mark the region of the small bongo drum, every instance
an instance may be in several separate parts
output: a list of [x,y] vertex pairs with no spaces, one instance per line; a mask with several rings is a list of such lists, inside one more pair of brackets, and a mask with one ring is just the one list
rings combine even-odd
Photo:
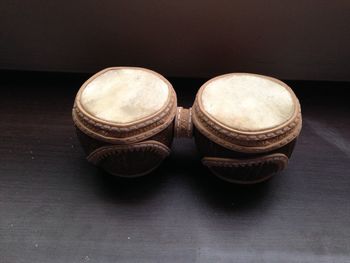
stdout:
[[216,77],[205,83],[198,92],[192,108],[192,118],[194,126],[194,135],[197,147],[202,156],[202,163],[210,169],[212,173],[225,180],[230,182],[247,184],[260,182],[266,180],[275,173],[285,168],[292,153],[297,138],[301,130],[302,122],[300,105],[297,98],[293,92],[285,83],[273,78],[254,74],[242,73],[233,73]]
[[102,168],[111,174],[126,177],[135,177],[151,172],[170,154],[170,148],[173,138],[173,128],[177,105],[176,95],[172,86],[164,77],[153,71],[141,68],[131,67],[115,67],[106,69],[94,75],[83,84],[76,96],[72,114],[78,137],[87,156],[88,161]]

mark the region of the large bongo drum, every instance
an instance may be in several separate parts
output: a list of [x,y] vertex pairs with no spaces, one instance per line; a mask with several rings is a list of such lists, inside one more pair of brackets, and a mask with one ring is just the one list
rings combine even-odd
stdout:
[[142,68],[130,67],[115,67],[106,69],[94,75],[83,84],[76,96],[72,114],[78,137],[87,156],[88,161],[114,175],[126,177],[135,177],[151,172],[170,154],[170,148],[173,138],[173,128],[177,105],[176,96],[172,86],[163,76],[153,71]]
[[205,83],[199,90],[192,108],[192,118],[194,126],[194,135],[197,147],[202,156],[202,163],[210,169],[212,173],[225,180],[230,182],[247,184],[260,182],[267,179],[277,172],[285,168],[291,155],[297,138],[300,132],[302,123],[300,105],[297,98],[291,89],[284,83],[276,79],[260,75],[244,73],[233,73],[216,77]]

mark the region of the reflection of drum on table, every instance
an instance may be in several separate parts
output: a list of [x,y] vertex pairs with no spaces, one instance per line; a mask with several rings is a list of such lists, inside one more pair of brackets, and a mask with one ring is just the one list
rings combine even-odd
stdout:
[[201,87],[197,94],[192,110],[192,118],[194,125],[194,135],[197,146],[202,156],[202,161],[214,174],[227,181],[239,183],[254,183],[266,180],[274,173],[285,168],[301,129],[301,114],[299,102],[292,90],[284,83],[276,79],[259,75],[243,73],[233,73],[220,76],[210,80]]
[[143,68],[120,67],[106,69],[96,74],[86,81],[80,89],[76,97],[73,109],[73,118],[79,139],[87,155],[87,159],[92,163],[115,175],[129,177],[139,176],[148,173],[157,167],[165,157],[169,156],[173,135],[173,122],[176,112],[176,95],[170,83],[163,77],[157,73]]

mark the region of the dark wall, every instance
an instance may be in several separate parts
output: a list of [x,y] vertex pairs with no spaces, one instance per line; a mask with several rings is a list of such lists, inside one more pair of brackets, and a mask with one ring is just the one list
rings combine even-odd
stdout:
[[287,79],[340,80],[350,80],[350,1],[346,0],[322,1],[284,1],[278,0],[262,1],[234,0],[200,1],[151,0],[145,1],[103,1],[91,0],[77,1],[1,0],[0,5],[0,69],[38,70],[84,72],[93,72],[108,66],[131,65],[147,67],[169,76],[211,77],[218,74],[236,71],[255,72]]

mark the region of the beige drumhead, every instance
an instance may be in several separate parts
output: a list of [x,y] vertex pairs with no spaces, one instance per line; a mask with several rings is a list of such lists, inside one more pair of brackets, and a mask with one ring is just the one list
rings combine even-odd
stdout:
[[200,99],[204,111],[218,122],[232,129],[248,132],[260,131],[274,128],[281,125],[291,119],[295,111],[296,106],[293,93],[287,85],[275,79],[259,75],[244,73],[231,73],[213,79],[203,86]]
[[152,115],[156,113],[163,108],[168,101],[170,92],[168,84],[165,79],[155,72],[141,68],[124,67],[112,68],[104,71],[100,74],[89,81],[81,92],[80,103],[84,110],[94,117],[105,121],[123,124],[135,122]]

